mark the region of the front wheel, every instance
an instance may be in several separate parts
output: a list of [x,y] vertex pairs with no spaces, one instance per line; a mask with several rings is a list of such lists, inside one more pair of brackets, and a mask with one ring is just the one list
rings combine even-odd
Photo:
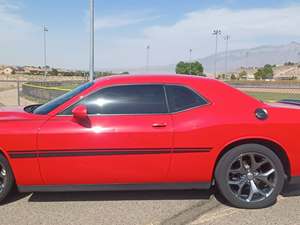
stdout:
[[0,155],[0,202],[4,202],[3,201],[11,191],[14,184],[14,177],[11,168],[7,159],[1,154]]
[[217,187],[225,199],[233,206],[240,208],[248,208],[250,209],[267,207],[275,203],[277,198],[283,187],[284,183],[284,170],[281,162],[277,155],[267,147],[257,144],[243,144],[245,145],[238,146],[232,149],[221,158],[216,167],[215,176]]

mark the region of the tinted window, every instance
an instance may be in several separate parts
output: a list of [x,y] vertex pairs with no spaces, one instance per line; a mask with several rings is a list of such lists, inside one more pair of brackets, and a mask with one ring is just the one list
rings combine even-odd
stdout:
[[93,85],[93,82],[89,82],[82,85],[63,95],[45,104],[40,106],[33,111],[34,114],[40,114],[44,115],[47,114],[57,107],[63,104],[72,98],[79,94]]
[[74,107],[78,105],[83,104],[87,106],[89,114],[144,114],[165,113],[169,110],[167,110],[165,95],[163,86],[159,85],[130,85],[126,86],[118,86],[105,88],[98,91],[83,99],[74,105],[63,112],[62,114],[66,115],[70,115]]
[[170,110],[172,112],[176,112],[194,107],[202,105],[207,104],[207,101],[191,90],[185,87],[181,86],[169,85],[170,86],[166,86],[166,88],[168,99]]

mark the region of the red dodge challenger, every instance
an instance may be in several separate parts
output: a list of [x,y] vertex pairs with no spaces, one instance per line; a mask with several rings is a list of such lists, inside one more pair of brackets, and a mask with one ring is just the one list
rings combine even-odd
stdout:
[[208,189],[214,185],[232,206],[244,208],[261,208],[273,204],[283,188],[285,182],[290,183],[300,181],[300,107],[298,101],[267,104],[253,98],[217,80],[184,75],[124,75],[103,78],[82,85],[70,92],[46,104],[29,106],[22,108],[0,108],[0,141],[1,145],[0,164],[0,200],[4,199],[15,183],[20,192],[77,191],[157,190],[186,189]]

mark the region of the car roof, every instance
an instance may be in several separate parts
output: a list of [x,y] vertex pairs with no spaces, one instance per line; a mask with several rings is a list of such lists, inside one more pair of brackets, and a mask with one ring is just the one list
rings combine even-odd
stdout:
[[206,81],[211,80],[213,79],[209,78],[198,76],[191,75],[173,74],[136,74],[132,75],[113,75],[100,78],[96,79],[95,81],[96,85],[98,83],[107,82],[116,84],[118,83],[139,82],[145,81],[146,82],[180,82],[185,81],[185,82],[198,80]]

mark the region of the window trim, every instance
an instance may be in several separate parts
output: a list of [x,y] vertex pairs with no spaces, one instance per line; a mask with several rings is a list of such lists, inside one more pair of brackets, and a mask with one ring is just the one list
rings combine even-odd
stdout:
[[[166,104],[167,108],[167,112],[165,113],[149,113],[129,114],[88,114],[89,117],[93,117],[98,116],[102,117],[113,116],[135,116],[156,115],[172,115],[184,112],[195,109],[196,108],[204,107],[212,105],[211,101],[209,100],[205,97],[201,95],[197,91],[190,87],[184,84],[174,83],[131,83],[127,84],[116,84],[105,86],[99,89],[93,91],[76,102],[70,105],[62,110],[56,114],[56,116],[63,117],[69,117],[74,115],[70,114],[72,115],[63,115],[59,113],[61,113],[70,107],[71,107],[76,104],[84,98],[86,98],[95,93],[104,89],[112,87],[129,86],[151,85],[159,85],[163,87]],[[206,104],[200,105],[174,112],[171,112],[169,104],[168,96],[167,95],[166,86],[175,86],[184,87],[190,90],[206,101]]]

